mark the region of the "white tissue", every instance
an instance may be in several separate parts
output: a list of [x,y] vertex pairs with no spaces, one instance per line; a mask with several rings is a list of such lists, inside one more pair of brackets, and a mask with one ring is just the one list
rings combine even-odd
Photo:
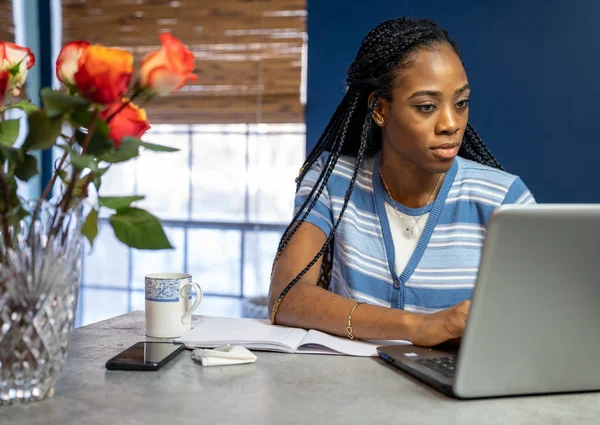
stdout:
[[213,349],[195,349],[192,353],[192,357],[198,361],[204,366],[214,366],[231,365],[252,363],[257,360],[257,356],[247,349],[241,346],[234,346],[230,344],[227,344]]

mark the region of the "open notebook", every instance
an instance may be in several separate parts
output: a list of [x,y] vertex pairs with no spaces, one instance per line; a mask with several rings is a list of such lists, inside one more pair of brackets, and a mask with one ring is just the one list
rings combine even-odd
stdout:
[[314,330],[308,330],[272,325],[268,320],[237,318],[200,316],[199,320],[194,322],[194,328],[175,340],[184,343],[187,348],[212,348],[227,344],[239,345],[252,350],[291,353],[330,354],[357,356],[377,356],[376,347],[383,345],[402,344],[411,344],[406,341],[359,341],[335,336]]

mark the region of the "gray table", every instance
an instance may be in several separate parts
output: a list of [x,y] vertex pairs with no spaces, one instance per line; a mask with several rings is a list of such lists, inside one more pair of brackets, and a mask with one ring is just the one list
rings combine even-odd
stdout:
[[273,424],[277,425],[304,423],[331,424],[367,423],[380,424],[420,423],[431,424],[596,424],[600,423],[600,393],[510,398],[473,401],[458,401],[448,398],[393,370],[377,359],[329,356],[258,353],[257,363],[247,365],[204,368],[191,359],[191,354],[188,350],[160,371],[154,372],[107,371],[104,367],[105,360],[138,341],[144,340],[144,312],[135,312],[74,330],[66,369],[57,383],[55,397],[27,406],[0,407],[0,424],[46,425],[57,424],[114,425],[137,424]]

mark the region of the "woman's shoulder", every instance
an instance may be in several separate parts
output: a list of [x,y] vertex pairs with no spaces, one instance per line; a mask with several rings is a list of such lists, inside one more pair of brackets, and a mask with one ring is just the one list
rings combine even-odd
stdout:
[[[333,173],[339,175],[340,173],[350,178],[352,175],[357,164],[357,157],[352,155],[346,155],[342,154],[338,158],[333,170]],[[361,162],[358,172],[359,177],[371,176],[375,158],[371,156],[365,156]],[[317,159],[312,167],[321,170],[325,167],[331,154],[328,152],[323,152]]]
[[454,180],[453,187],[459,192],[471,192],[476,191],[480,197],[485,196],[489,197],[488,202],[501,199],[504,204],[511,203],[524,204],[535,203],[535,199],[526,185],[521,178],[517,175],[472,161],[457,156],[458,168],[456,176]]
[[515,181],[520,179],[519,176],[505,171],[470,160],[460,157],[456,157],[458,164],[457,175],[455,181],[470,179],[482,180],[491,184],[498,184],[509,188]]

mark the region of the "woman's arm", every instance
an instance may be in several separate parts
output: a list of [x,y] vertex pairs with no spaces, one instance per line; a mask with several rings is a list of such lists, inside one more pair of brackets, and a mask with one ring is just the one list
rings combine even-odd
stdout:
[[[470,303],[467,301],[434,314],[425,314],[411,313],[396,309],[365,304],[358,306],[352,315],[352,325],[354,337],[362,339],[391,339],[408,340],[418,345],[431,346],[462,336]],[[356,301],[333,293],[317,286],[322,259],[320,259],[287,294],[277,310],[276,323],[282,325],[320,330],[334,335],[347,336],[346,328],[349,314]],[[326,236],[319,228],[310,223],[303,223],[282,253],[275,266],[271,281],[269,297],[269,314],[284,289],[311,261],[324,244]]]

